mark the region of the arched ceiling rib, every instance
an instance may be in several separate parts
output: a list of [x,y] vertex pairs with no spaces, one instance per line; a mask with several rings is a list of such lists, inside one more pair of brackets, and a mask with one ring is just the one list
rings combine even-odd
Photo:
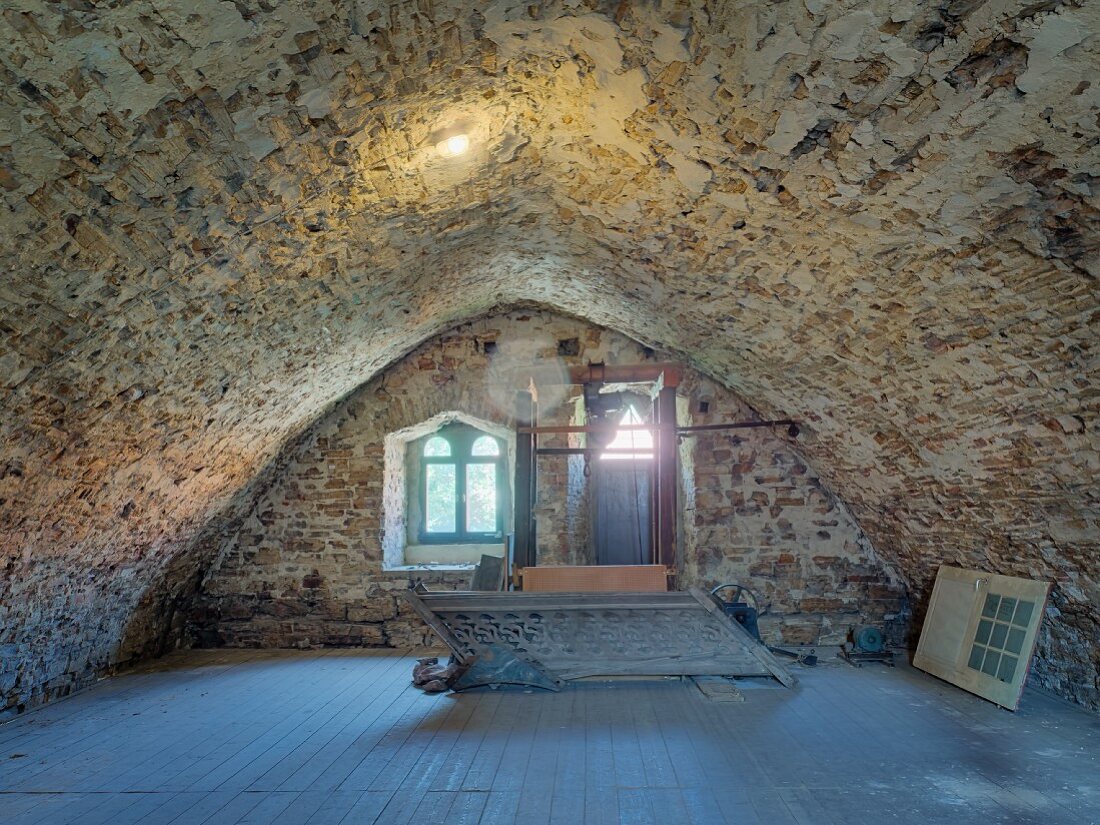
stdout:
[[[106,577],[174,552],[281,444],[339,396],[427,336],[497,305],[536,301],[679,352],[762,408],[809,421],[811,456],[880,547],[920,582],[943,559],[1060,578],[1062,598],[1095,621],[1097,520],[1097,432],[1093,360],[1097,299],[1097,58],[1097,6],[1009,2],[875,3],[372,3],[141,0],[112,7],[14,0],[0,17],[0,194],[6,280],[0,287],[0,380],[5,388],[0,516],[10,594],[40,588],[59,612],[73,608],[49,559],[73,560]],[[461,121],[474,138],[471,156],[447,163],[431,150],[436,129]]]

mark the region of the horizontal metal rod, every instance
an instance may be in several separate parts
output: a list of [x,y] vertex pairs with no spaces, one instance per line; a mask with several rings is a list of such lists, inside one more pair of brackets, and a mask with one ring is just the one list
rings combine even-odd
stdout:
[[788,419],[775,420],[740,422],[700,425],[677,427],[677,433],[686,433],[704,431],[730,429],[756,428],[767,427],[797,425],[798,422]]
[[[603,425],[599,426],[585,425],[554,425],[552,426],[518,427],[517,433],[549,434],[554,433],[613,433],[621,431],[645,431],[656,432],[662,429],[659,425]],[[777,419],[779,420],[749,421],[675,427],[677,433],[686,433],[717,430],[755,428],[795,425],[799,422],[789,419]]]
[[552,426],[517,427],[517,433],[534,433],[538,434],[561,433],[613,433],[621,431],[658,431],[660,427],[653,425],[602,425],[598,426],[588,425],[550,425]]
[[535,451],[539,455],[581,455],[594,452],[633,455],[652,457],[654,451],[639,447],[638,448],[539,448]]

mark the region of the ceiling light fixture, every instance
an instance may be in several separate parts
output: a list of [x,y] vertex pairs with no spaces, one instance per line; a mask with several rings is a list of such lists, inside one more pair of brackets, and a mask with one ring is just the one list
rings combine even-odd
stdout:
[[467,134],[456,134],[439,141],[436,145],[436,149],[442,157],[455,157],[463,154],[468,150],[470,142]]

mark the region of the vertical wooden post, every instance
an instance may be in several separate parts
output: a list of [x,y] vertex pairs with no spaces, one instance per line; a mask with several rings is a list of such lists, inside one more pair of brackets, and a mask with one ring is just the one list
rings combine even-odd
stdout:
[[[514,564],[518,568],[534,565],[534,535],[532,514],[534,499],[534,471],[535,449],[534,434],[527,432],[517,432],[514,485]],[[520,391],[516,395],[516,418],[517,428],[534,425],[534,404],[531,392]]]
[[656,452],[657,500],[656,517],[657,563],[673,567],[675,563],[677,460],[676,407],[676,387],[662,387],[659,392],[657,402],[657,448]]

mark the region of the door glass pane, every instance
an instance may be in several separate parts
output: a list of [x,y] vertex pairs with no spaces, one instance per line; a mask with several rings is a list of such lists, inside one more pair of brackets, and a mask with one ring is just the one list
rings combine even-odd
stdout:
[[426,501],[425,528],[427,533],[456,533],[456,476],[454,464],[427,464],[425,468]]
[[999,648],[1003,648],[1009,626],[1001,623],[996,623],[993,629],[989,643],[991,647]]
[[1001,661],[998,677],[1002,682],[1010,682],[1013,680],[1018,660],[1014,657],[1005,654]]
[[496,475],[497,465],[492,463],[474,463],[466,465],[466,531],[471,532],[488,533],[497,532],[497,490]]
[[1012,621],[1015,624],[1026,628],[1030,621],[1034,608],[1034,603],[1030,601],[1020,600],[1015,611],[1015,616]]
[[997,595],[991,593],[987,594],[982,614],[985,617],[991,618],[996,616],[998,605],[1001,598]]
[[972,648],[968,663],[969,667],[975,670],[980,670],[985,654],[985,648],[979,645],[975,644]]
[[992,676],[996,675],[1000,660],[1001,654],[992,650],[988,650],[985,657],[984,663],[982,668],[982,672]]
[[1018,628],[1012,628],[1008,634],[1007,641],[1005,647],[1008,651],[1014,654],[1021,654],[1023,647],[1023,643],[1025,636],[1025,631]]
[[980,621],[976,634],[975,641],[982,644],[988,643],[993,624],[989,621],[984,619]]
[[1003,597],[998,610],[997,619],[1008,622],[1012,620],[1013,615],[1016,605],[1016,599],[1009,597]]

